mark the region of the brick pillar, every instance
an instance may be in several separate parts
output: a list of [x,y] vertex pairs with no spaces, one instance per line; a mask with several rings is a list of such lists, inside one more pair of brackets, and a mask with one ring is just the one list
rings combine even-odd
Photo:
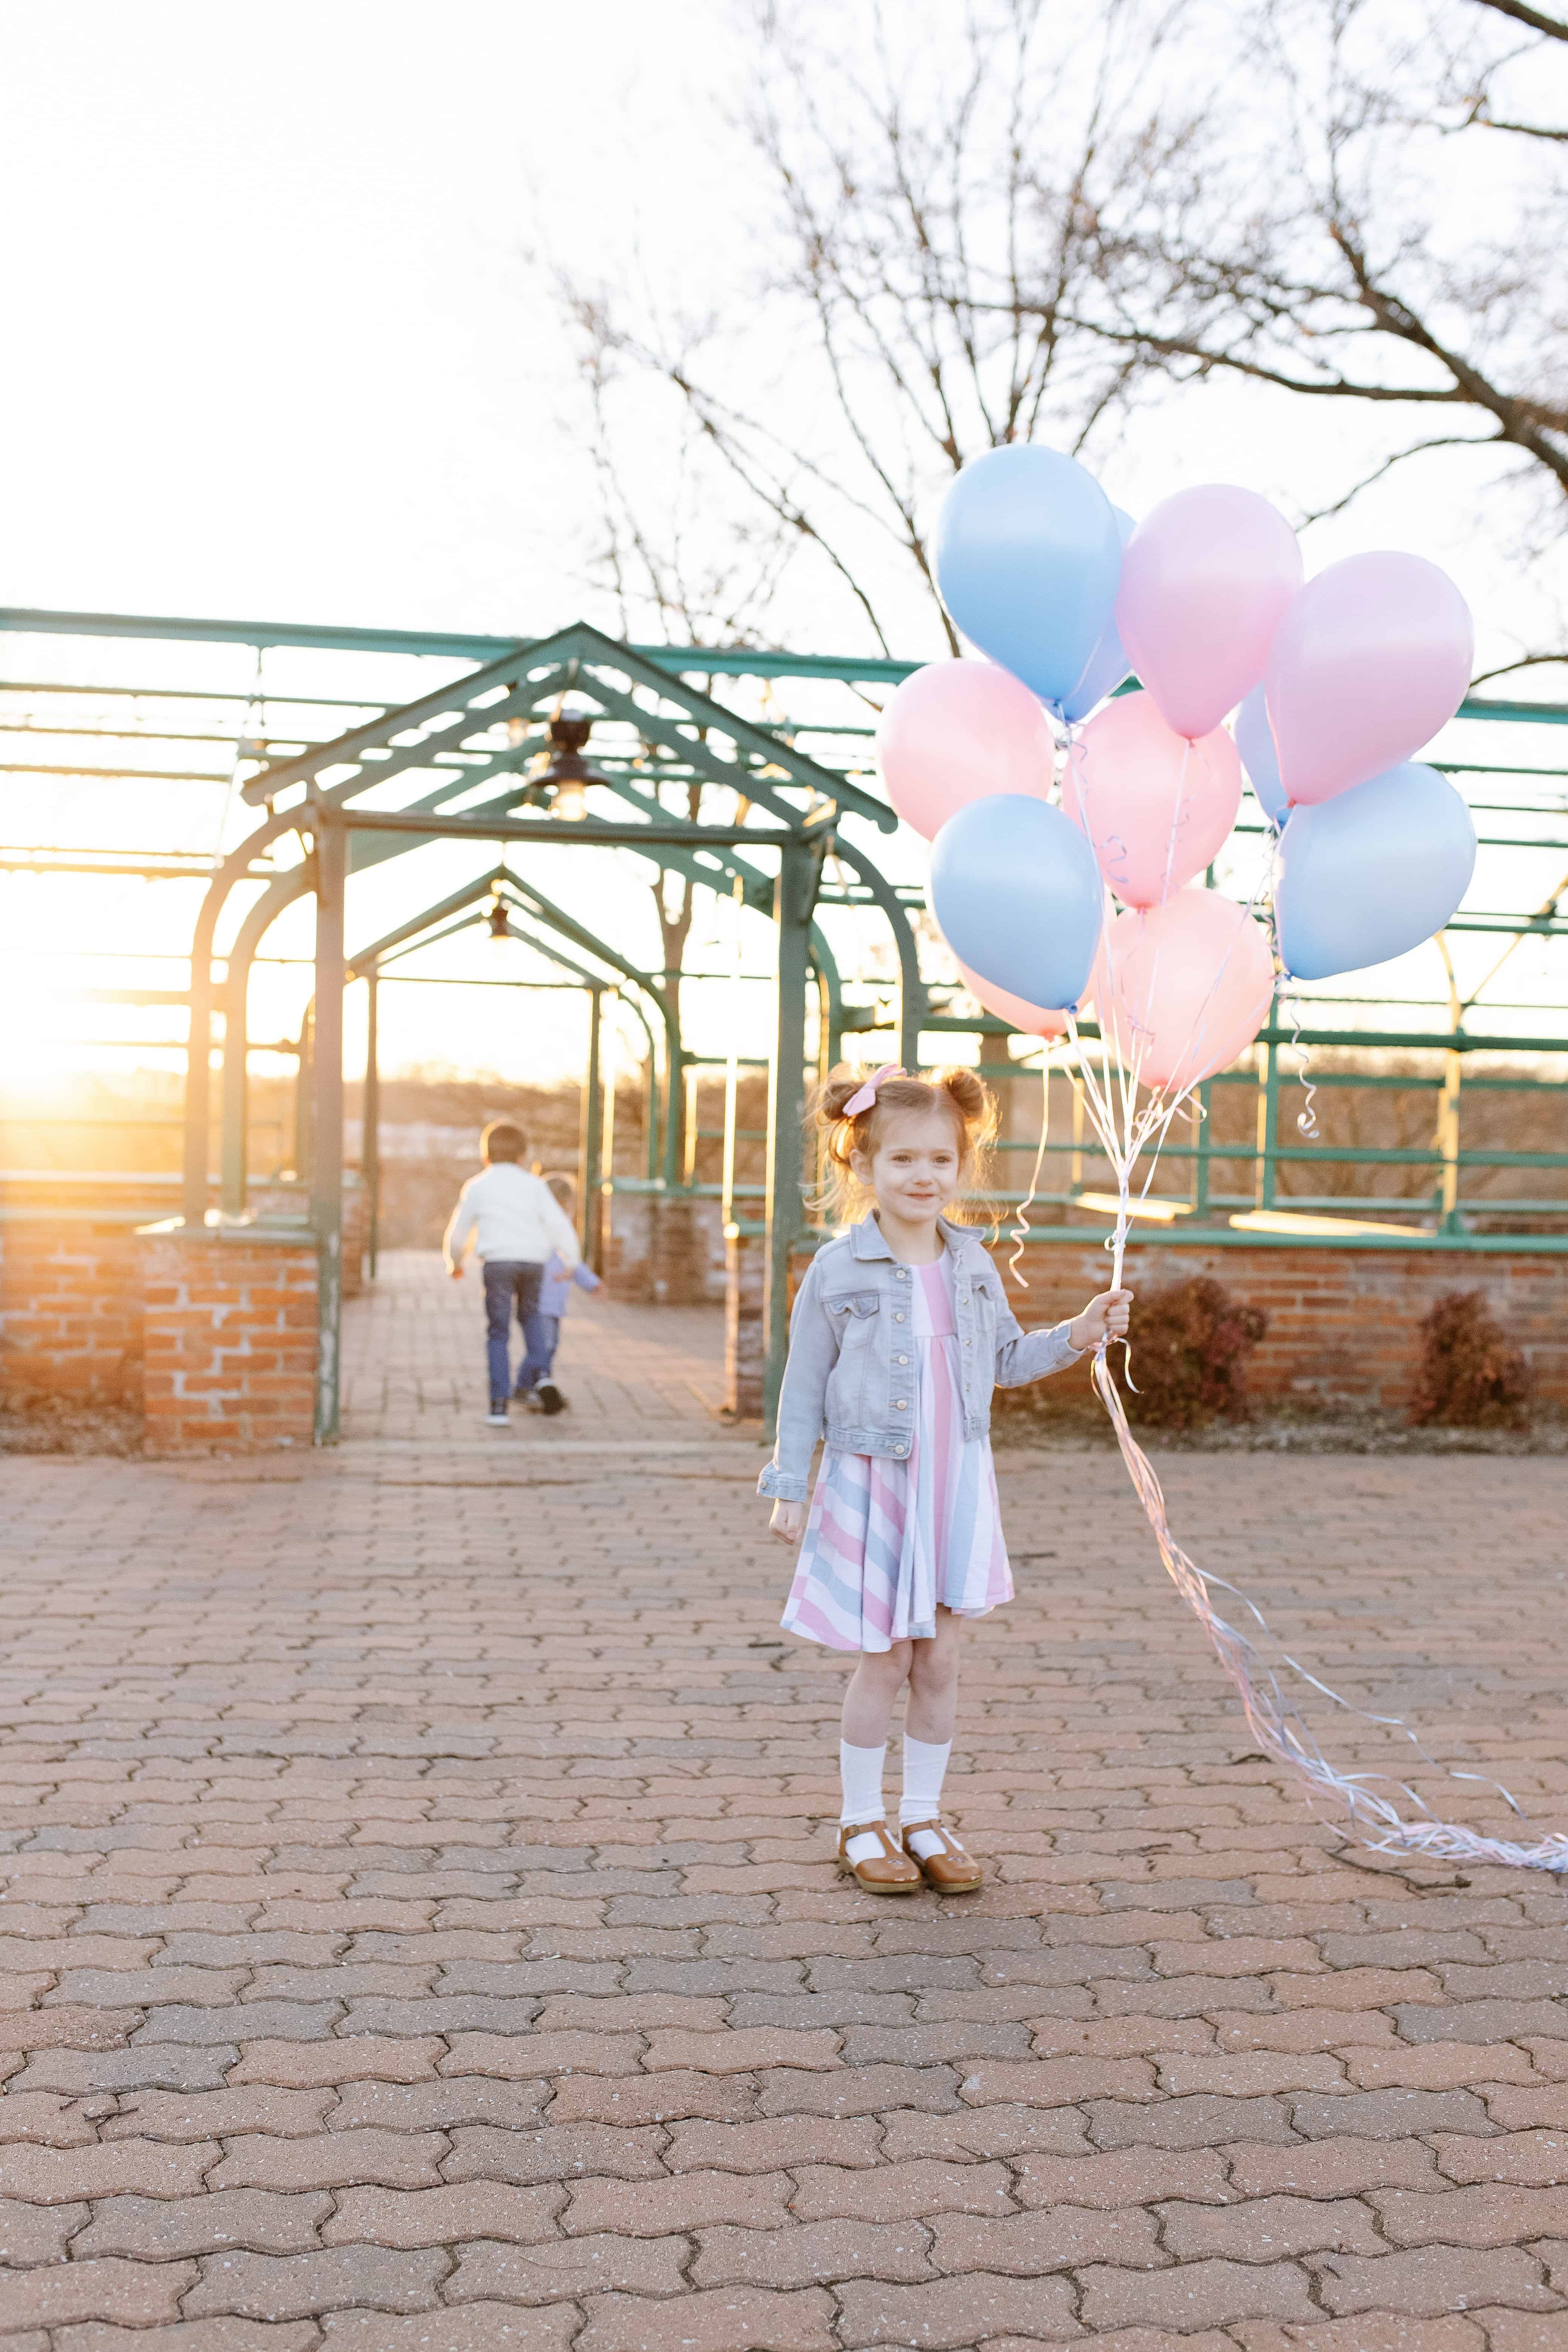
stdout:
[[342,1207],[342,1297],[346,1299],[360,1297],[365,1290],[365,1262],[369,1238],[370,1193],[368,1186],[362,1176],[352,1171],[345,1175]]
[[726,1237],[725,1359],[725,1414],[734,1419],[759,1419],[763,1414],[765,1348],[765,1247],[762,1236],[742,1236],[731,1231]]
[[205,1452],[250,1453],[312,1443],[316,1352],[317,1251],[310,1229],[210,1228],[193,1232],[180,1224],[142,1228],[144,1301],[146,1451],[154,1456]]

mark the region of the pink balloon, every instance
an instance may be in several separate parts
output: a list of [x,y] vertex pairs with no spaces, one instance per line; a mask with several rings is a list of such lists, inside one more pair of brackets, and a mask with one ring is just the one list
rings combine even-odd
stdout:
[[1331,566],[1300,589],[1279,629],[1268,663],[1266,698],[1286,795],[1291,805],[1321,803],[1398,765],[1421,750],[1455,713],[1468,688],[1475,637],[1469,609],[1458,587],[1440,568],[1415,554],[1377,551],[1348,558]]
[[1153,910],[1130,910],[1118,917],[1108,936],[1110,986],[1097,1001],[1098,1015],[1126,1068],[1152,1088],[1179,1094],[1228,1066],[1254,1038],[1273,1000],[1274,968],[1265,932],[1243,907],[1214,891],[1188,888]]
[[1304,578],[1301,553],[1289,524],[1261,495],[1233,485],[1212,484],[1190,488],[1163,499],[1139,523],[1125,549],[1116,610],[1116,624],[1133,669],[1175,732],[1191,740],[1208,735],[1263,676],[1275,630]]
[[959,972],[971,994],[990,1012],[1021,1034],[1052,1037],[1065,1034],[1068,1023],[1065,1012],[1037,1007],[981,978],[961,961],[955,958]]
[[1228,837],[1237,813],[1242,787],[1241,763],[1234,742],[1222,728],[1189,743],[1171,729],[1147,692],[1117,697],[1086,724],[1069,756],[1063,794],[1064,809],[1088,835],[1105,880],[1125,906],[1146,908],[1159,905],[1205,869]]
[[994,664],[975,660],[946,660],[917,669],[898,687],[881,714],[876,736],[876,758],[890,803],[901,818],[929,841],[956,811],[976,798],[994,794],[1048,796],[1053,780],[1054,738],[1044,708],[1028,688]]

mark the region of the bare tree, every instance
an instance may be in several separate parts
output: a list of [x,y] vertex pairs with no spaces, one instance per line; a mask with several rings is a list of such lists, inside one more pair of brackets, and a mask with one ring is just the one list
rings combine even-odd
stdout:
[[[1500,512],[1536,548],[1568,520],[1568,278],[1563,256],[1562,131],[1552,119],[1568,24],[1520,0],[1440,0],[1418,16],[1397,0],[1268,0],[1257,10],[1198,0],[1102,0],[1058,19],[1036,0],[972,0],[959,21],[916,7],[852,13],[839,39],[824,0],[753,0],[759,102],[742,126],[772,207],[751,297],[685,316],[655,291],[589,289],[563,272],[557,288],[581,349],[608,522],[600,577],[665,630],[695,604],[716,629],[776,622],[782,586],[816,591],[834,642],[957,644],[935,593],[929,530],[944,483],[978,450],[1035,436],[1102,461],[1139,405],[1168,390],[1227,377],[1271,398],[1365,419],[1316,513],[1331,514],[1394,468],[1435,454],[1510,495]],[[669,397],[683,511],[701,514],[692,562],[668,502],[661,527],[616,477],[617,394]],[[1554,644],[1523,650],[1517,667],[1561,658]]]
[[[1334,513],[1394,468],[1436,451],[1496,449],[1493,484],[1525,493],[1517,509],[1536,545],[1568,529],[1568,285],[1563,257],[1563,176],[1552,147],[1568,130],[1499,112],[1500,91],[1564,85],[1554,50],[1568,26],[1511,0],[1449,0],[1413,39],[1400,35],[1391,0],[1344,0],[1333,11],[1278,0],[1231,67],[1245,112],[1268,126],[1273,158],[1211,124],[1164,173],[1144,220],[1105,229],[1097,299],[1074,313],[1078,328],[1184,382],[1226,375],[1305,401],[1379,413],[1388,421],[1381,449],[1318,513]],[[1499,130],[1521,133],[1530,147],[1503,156],[1476,146]],[[1498,16],[1527,27],[1522,39],[1499,40]],[[1561,648],[1525,655],[1515,667],[1563,658]],[[1042,286],[1036,309],[1045,317],[1054,290]]]
[[[589,287],[563,271],[557,296],[577,334],[599,447],[614,447],[613,395],[617,383],[667,387],[696,436],[688,489],[700,481],[711,505],[759,536],[751,614],[763,607],[793,555],[839,616],[827,625],[841,640],[847,624],[886,651],[907,636],[910,586],[916,611],[957,643],[936,596],[928,530],[941,488],[968,457],[991,446],[1045,435],[1075,451],[1109,434],[1143,378],[1163,373],[1166,361],[1085,332],[1076,321],[1100,266],[1104,232],[1186,134],[1184,120],[1164,124],[1152,97],[1185,0],[1102,0],[1089,26],[1051,18],[1040,0],[999,0],[969,8],[936,73],[924,69],[914,12],[870,10],[838,41],[826,8],[754,0],[760,100],[743,125],[761,189],[770,192],[769,258],[747,299],[707,317],[671,316],[648,294]],[[617,492],[612,575],[624,582],[633,558],[643,590],[668,563],[648,558],[644,528]],[[1062,159],[1048,188],[1040,175],[1044,153]]]

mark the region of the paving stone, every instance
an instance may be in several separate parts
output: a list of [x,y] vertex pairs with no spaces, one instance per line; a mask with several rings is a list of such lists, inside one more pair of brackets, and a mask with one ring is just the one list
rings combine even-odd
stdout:
[[830,2118],[811,2117],[778,2117],[757,2123],[679,2122],[672,2128],[663,2161],[672,2172],[710,2168],[746,2175],[769,2172],[775,2168],[823,2163],[841,2167],[874,2167],[879,2162],[880,2130],[876,2118]]
[[630,2180],[660,2177],[664,2169],[659,2152],[663,2134],[657,2128],[625,2129],[583,2123],[570,2127],[545,2127],[535,2131],[486,2126],[456,2129],[451,2135],[451,2151],[443,2161],[442,2172],[447,2180],[497,2179],[522,2185],[571,2179],[581,2175],[608,2175]]
[[5,2282],[6,2328],[14,2333],[35,2327],[58,2329],[75,2323],[103,2322],[142,2329],[177,2317],[181,2300],[196,2278],[196,2264],[184,2261],[153,2264],[110,2257],[79,2263],[56,2263],[27,2270]]
[[323,2133],[302,2139],[254,2136],[232,2139],[206,2178],[210,2188],[266,2188],[287,2191],[374,2184],[393,2188],[415,2188],[437,2185],[447,2144],[439,2134],[369,2129]]
[[1226,2201],[1231,2194],[1225,2160],[1218,2150],[1130,2147],[1110,2154],[1063,2157],[1037,2152],[1020,2154],[1013,2166],[1014,2190],[1020,2203],[1030,2208],[1063,2206],[1091,2207],[1110,2210],[1152,2203],[1157,2199],[1174,2196],[1197,2203],[1202,2200]]
[[689,2170],[668,2181],[595,2179],[574,2183],[561,2225],[569,2235],[610,2231],[637,2235],[662,2235],[724,2222],[763,2231],[788,2221],[791,2210],[799,2212],[798,2200],[792,2200],[791,2177],[782,2172],[759,2175],[714,2170]]
[[1436,2244],[1458,2247],[1487,2247],[1516,2244],[1522,2241],[1560,2235],[1568,2230],[1568,2187],[1490,2184],[1455,2188],[1436,2195],[1394,2190],[1373,2195],[1371,2200],[1380,2218],[1385,2240],[1396,2248]]
[[234,2045],[196,2050],[172,2045],[109,2051],[92,2055],[75,2049],[50,2050],[35,2054],[10,2083],[11,2089],[47,2090],[68,2095],[95,2095],[142,2088],[192,2090],[222,2087],[226,2071],[239,2054]]
[[1004,2335],[1025,2335],[1029,2342],[1067,2342],[1083,2335],[1074,2316],[1074,2294],[1067,2279],[1020,2279],[974,2276],[945,2279],[926,2285],[900,2286],[870,2281],[849,2281],[838,2287],[840,2342],[852,2352],[879,2346],[917,2346],[929,2352],[967,2352],[984,2339]]
[[331,2210],[331,2198],[321,2192],[285,2196],[257,2189],[229,2189],[172,2200],[137,2196],[116,2197],[97,2204],[90,2224],[73,2243],[72,2257],[117,2254],[147,2261],[204,2254],[233,2247],[266,2253],[291,2253],[316,2246],[321,2225]]
[[301,2089],[363,2081],[413,2083],[434,2075],[447,2050],[444,2042],[433,2035],[418,2039],[402,2039],[364,2033],[315,2042],[247,2041],[227,2077],[230,2084],[268,2084]]
[[1436,2136],[1434,2143],[1438,2168],[1450,2179],[1458,2183],[1499,2182],[1546,2188],[1568,2187],[1568,2132],[1551,2130],[1524,2130],[1489,2140],[1479,2140],[1465,2136]]
[[479,2123],[525,2130],[542,2120],[551,2086],[536,2081],[516,2082],[484,2076],[453,2076],[405,2084],[370,2081],[345,2085],[331,2116],[334,2129],[374,2126],[417,2132]]
[[[1223,2148],[1234,2185],[1243,2195],[1265,2197],[1281,2193],[1322,2198],[1352,2196],[1383,2187],[1437,2190],[1443,2184],[1432,2149],[1415,2138],[1375,2140],[1352,2137],[1289,2146],[1242,2144]],[[1471,2147],[1490,2148],[1503,2142],[1470,2140]]]
[[700,2229],[690,2278],[698,2287],[759,2285],[784,2289],[848,2280],[914,2281],[934,2275],[927,2258],[928,2231],[916,2221],[878,2224],[845,2220],[826,2220],[782,2229],[716,2226]]
[[834,2352],[838,2340],[834,2330],[832,2300],[826,2290],[814,2288],[787,2294],[757,2289],[721,2289],[681,2295],[677,2301],[660,2304],[639,2295],[594,2294],[586,2300],[587,2325],[573,2344],[573,2352]]
[[887,2114],[884,2124],[884,2153],[889,2162],[929,2156],[942,2158],[972,2157],[982,2161],[1010,2158],[1031,2151],[1064,2156],[1090,2153],[1084,2116],[1077,2108],[1035,2109],[1011,2104],[945,2114],[899,2110]]
[[1333,2314],[1393,2311],[1437,2317],[1471,2306],[1493,2302],[1521,2310],[1551,2311],[1561,2307],[1559,2297],[1546,2285],[1542,2265],[1523,2249],[1513,2247],[1483,2252],[1463,2247],[1430,2245],[1370,2259],[1337,2254],[1309,2258],[1322,2305]]
[[411,2190],[350,2187],[337,2192],[335,2211],[321,2230],[323,2242],[333,2245],[366,2242],[396,2249],[414,2249],[481,2239],[527,2243],[554,2234],[557,2216],[566,2199],[566,2189],[556,2185],[525,2188],[507,2183],[476,2180],[461,2184]]
[[1034,2277],[1097,2262],[1116,2262],[1125,2266],[1159,2265],[1166,2259],[1156,2242],[1154,2218],[1142,2210],[1110,2211],[1061,2204],[1046,2210],[1025,2211],[1001,2219],[943,2215],[933,2221],[931,2260],[939,2271]]
[[231,2317],[216,2317],[142,2329],[95,2323],[57,2329],[51,2338],[56,2352],[315,2352],[320,2338],[314,2321],[272,2324]]
[[[1157,2207],[1161,2244],[1182,2263],[1216,2256],[1242,2262],[1277,2259],[1328,2250],[1375,2255],[1384,2250],[1372,2210],[1355,2199],[1332,2200],[1284,2195],[1217,2206],[1180,2201]],[[1381,2211],[1384,2200],[1374,2198],[1373,2204]]]
[[1320,2315],[1306,2272],[1294,2263],[1205,2260],[1182,2263],[1163,2271],[1130,2271],[1092,2265],[1080,2273],[1082,2319],[1093,2333],[1138,2325],[1183,2334],[1256,2316],[1308,2322]]
[[0,2263],[20,2269],[35,2264],[64,2261],[68,2244],[89,2220],[89,2209],[86,2203],[43,2205],[0,2198]]
[[907,2068],[879,2065],[857,2067],[822,2075],[790,2070],[775,2070],[758,2077],[758,2105],[763,2115],[849,2116],[879,2112],[894,2107],[919,2108],[932,2112],[948,2112],[959,2106],[954,2074],[949,2067]]
[[682,2273],[692,2249],[687,2237],[629,2238],[605,2232],[595,2236],[557,2240],[526,2247],[482,2240],[463,2245],[444,2292],[449,2304],[473,2299],[537,2303],[571,2300],[595,2291],[671,2296],[682,2294],[686,2282]]
[[66,2203],[135,2191],[174,2198],[199,2193],[204,2185],[204,2175],[222,2154],[217,2143],[209,2141],[183,2147],[120,2142],[62,2149],[21,2143],[0,2147],[0,2195],[39,2203]]
[[1102,2150],[1131,2147],[1205,2148],[1235,2138],[1283,2142],[1295,2137],[1282,2103],[1268,2098],[1225,2097],[1218,2095],[1175,2098],[1142,2106],[1101,2100],[1084,2103],[1089,2137]]
[[393,2317],[380,2312],[341,2311],[324,2315],[320,2340],[331,2352],[567,2352],[582,2322],[581,2313],[572,2303],[529,2309],[508,2302],[475,2303],[425,2312],[410,2317]]
[[1403,2137],[1438,2131],[1488,2133],[1494,2128],[1482,2102],[1467,2090],[1440,2093],[1401,2089],[1295,2098],[1289,2103],[1294,2129],[1309,2139],[1346,2137]]
[[[692,2071],[650,2074],[574,2075],[556,2079],[547,2112],[552,2125],[601,2121],[627,2127],[700,2117],[716,2121],[746,2119],[755,2113],[758,2102],[752,2076],[716,2074]],[[803,2075],[802,2081],[816,2082],[818,2077]]]
[[1008,2169],[1001,2164],[947,2163],[918,2159],[864,2169],[840,2166],[800,2165],[795,2170],[793,2194],[788,2182],[783,2184],[791,2211],[802,2221],[840,2218],[876,2222],[952,2213],[1000,2216],[1014,2210]]
[[291,2319],[335,2310],[363,2308],[387,2312],[423,2311],[437,2303],[438,2287],[452,2265],[445,2251],[412,2253],[360,2246],[283,2257],[241,2252],[211,2255],[202,2263],[200,2280],[184,2297],[184,2313],[192,2317],[231,2313],[256,2319]]

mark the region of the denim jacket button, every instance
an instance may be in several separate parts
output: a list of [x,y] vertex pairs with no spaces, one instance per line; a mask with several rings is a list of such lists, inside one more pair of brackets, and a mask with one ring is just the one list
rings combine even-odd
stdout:
[[896,1311],[893,1318],[895,1322],[901,1323],[906,1319],[902,1311]]
[[896,1400],[896,1409],[902,1410],[907,1409],[907,1400]]
[[904,1281],[908,1281],[910,1277],[907,1268],[900,1267],[896,1270],[896,1278]]
[[901,1441],[895,1444],[893,1451],[898,1455],[903,1455],[907,1451],[907,1445]]

